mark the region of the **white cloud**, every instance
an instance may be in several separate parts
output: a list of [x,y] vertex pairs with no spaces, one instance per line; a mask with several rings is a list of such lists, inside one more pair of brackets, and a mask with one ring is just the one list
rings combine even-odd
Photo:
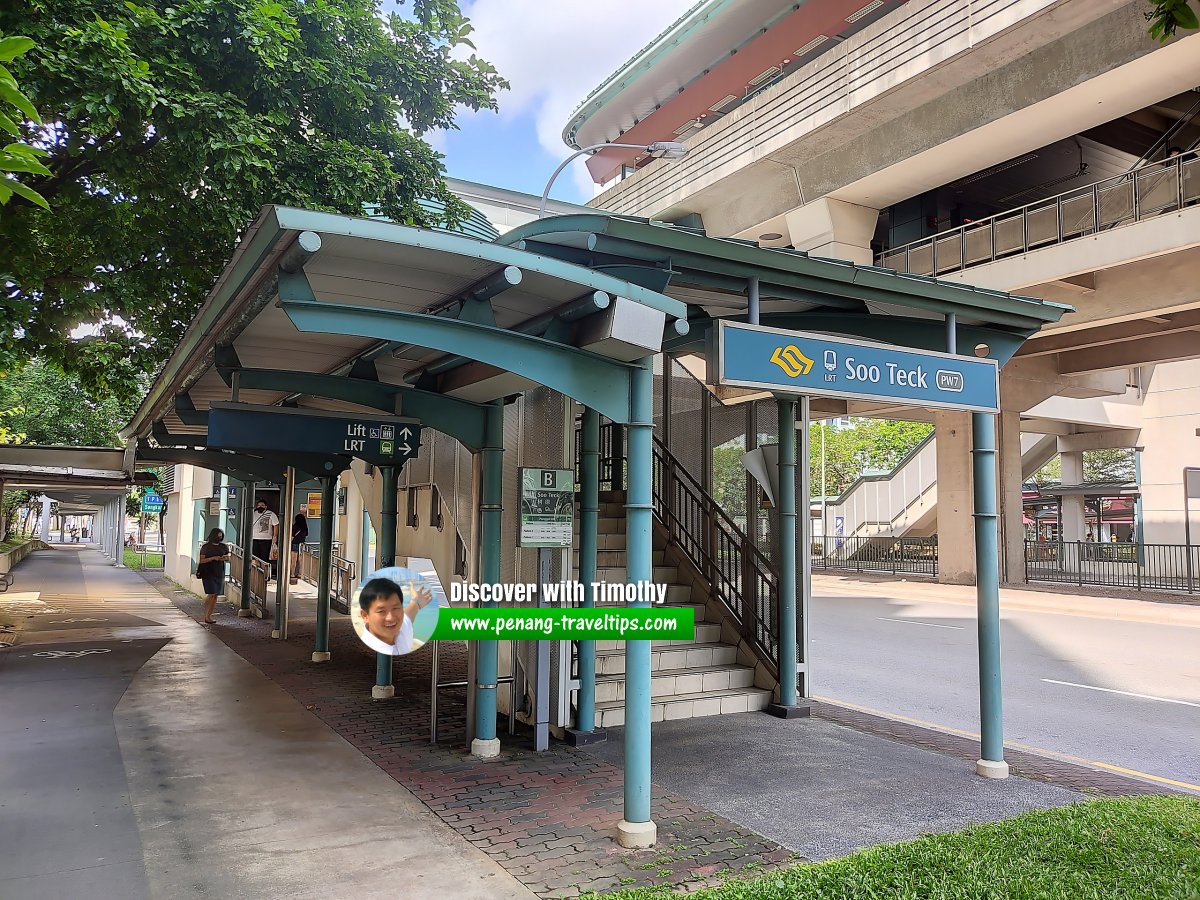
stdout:
[[[564,125],[585,96],[693,5],[694,0],[608,0],[604,2],[577,0],[475,0],[462,6],[475,28],[472,38],[481,57],[494,64],[512,88],[499,96],[500,116],[509,118],[529,113],[535,121],[539,143],[553,156],[563,158],[569,153],[560,136]],[[595,190],[582,159],[572,166],[572,176],[587,196]]]

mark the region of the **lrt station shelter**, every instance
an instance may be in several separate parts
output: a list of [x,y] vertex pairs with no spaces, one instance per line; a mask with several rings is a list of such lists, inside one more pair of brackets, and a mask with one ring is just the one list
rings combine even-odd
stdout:
[[[1200,293],[1200,33],[1188,29],[1163,42],[1148,34],[1144,0],[744,0],[701,0],[595,89],[563,125],[564,145],[594,151],[587,160],[599,208],[781,248],[1070,305],[1072,310],[1031,337],[1003,367],[998,421],[1002,571],[1005,582],[1058,581],[1135,589],[1200,590],[1194,511],[1200,494],[1200,339]],[[889,472],[867,475],[840,496],[820,499],[837,565],[892,570],[878,555],[893,550],[891,564],[963,584],[976,579],[970,532],[969,418],[958,410],[885,410],[883,417],[933,423],[930,441]],[[1062,482],[1027,508],[1023,485],[1057,457]],[[662,140],[683,142],[687,156],[671,163],[646,150]],[[1115,537],[1123,547],[1096,552],[1092,542]],[[1115,522],[1113,509],[1130,504],[1130,521]],[[879,415],[852,400],[853,416]],[[1097,464],[1107,459],[1125,462],[1117,472]]]
[[[474,218],[456,231],[409,227],[376,219],[267,206],[250,228],[126,429],[128,471],[160,466],[166,505],[166,575],[186,586],[207,529],[220,526],[236,549],[227,596],[243,616],[274,617],[273,639],[283,641],[300,615],[315,623],[310,679],[321,680],[332,628],[345,628],[357,582],[376,568],[416,560],[429,563],[447,594],[455,583],[650,582],[667,586],[666,605],[692,607],[697,624],[694,641],[465,642],[466,681],[437,681],[448,648],[433,642],[433,693],[459,691],[470,752],[482,759],[500,754],[499,719],[525,721],[539,734],[585,743],[609,726],[624,727],[624,808],[615,833],[622,847],[652,847],[650,743],[653,721],[762,710],[784,717],[804,715],[812,692],[808,630],[810,531],[806,423],[845,412],[848,399],[880,412],[932,407],[966,411],[974,423],[957,465],[973,465],[982,736],[977,773],[1002,778],[995,420],[999,371],[1035,333],[1072,310],[1068,305],[708,235],[701,229],[588,211],[537,219],[499,235]],[[520,471],[529,467],[573,472],[575,538],[550,554],[519,545]],[[289,553],[272,585],[268,562],[254,558],[249,524],[258,499],[279,515],[283,532],[298,512],[315,513],[300,565],[316,596],[289,595]],[[756,503],[752,522],[737,522],[712,498],[712,449],[745,436],[762,457],[756,471],[769,502]],[[363,657],[362,690],[401,709],[411,699],[394,690],[391,656]]]

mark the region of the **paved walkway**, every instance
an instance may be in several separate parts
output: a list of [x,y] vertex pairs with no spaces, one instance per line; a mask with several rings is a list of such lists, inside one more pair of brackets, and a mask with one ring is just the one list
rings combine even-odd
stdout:
[[108,565],[96,551],[62,548],[37,553],[15,570],[16,584],[0,598],[0,620],[14,645],[0,656],[0,889],[5,900],[91,896],[124,898],[201,896],[250,898],[409,895],[432,898],[527,898],[532,896],[501,866],[465,842],[418,800],[242,658],[184,614],[137,574]]
[[[465,689],[439,692],[439,741],[430,743],[430,653],[395,660],[396,699],[371,701],[375,657],[355,638],[346,617],[334,616],[329,664],[312,664],[313,622],[296,617],[287,642],[269,639],[270,621],[237,618],[222,604],[212,630],[200,628],[201,600],[163,579],[111,568],[93,552],[55,550],[37,554],[18,570],[16,591],[37,584],[44,596],[0,607],[19,629],[16,648],[0,652],[0,688],[21,681],[21,690],[0,690],[1,752],[18,761],[0,779],[0,897],[77,895],[85,880],[98,896],[305,896],[328,895],[441,897],[563,897],[636,885],[691,887],[868,845],[1069,801],[1088,783],[1079,767],[1032,775],[1057,786],[1015,778],[996,784],[969,775],[973,750],[946,743],[954,737],[821,704],[822,719],[781,722],[758,714],[655,726],[656,780],[651,803],[661,840],[653,851],[623,851],[611,837],[621,813],[620,739],[589,753],[554,744],[550,752],[535,755],[522,737],[507,738],[498,761],[474,761],[464,750]],[[442,681],[465,681],[464,645],[442,645]],[[1098,791],[1132,794],[1145,786],[1112,776]],[[61,649],[74,655],[34,656]]]

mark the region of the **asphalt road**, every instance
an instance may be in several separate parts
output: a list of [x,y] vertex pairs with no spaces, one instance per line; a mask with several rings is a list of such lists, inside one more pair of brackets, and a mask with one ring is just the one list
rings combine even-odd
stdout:
[[[1095,609],[1066,614],[1002,607],[1003,686],[1005,702],[1005,739],[1009,745],[1076,758],[1127,774],[1137,773],[1200,792],[1200,615],[1188,624],[1134,620],[1148,617],[1136,608],[1157,606],[1129,601],[1115,611],[1112,601],[1096,601]],[[835,594],[817,583],[812,605],[813,695],[968,734],[979,731],[977,655],[974,608],[963,603],[962,589],[909,585],[891,590],[884,584],[837,585]],[[1071,607],[1088,605],[1070,597]],[[938,598],[954,595],[960,602]]]

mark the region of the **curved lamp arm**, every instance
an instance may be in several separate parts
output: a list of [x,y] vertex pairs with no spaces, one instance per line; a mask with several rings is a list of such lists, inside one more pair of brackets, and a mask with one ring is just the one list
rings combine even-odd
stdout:
[[590,145],[580,149],[566,158],[554,171],[547,182],[540,199],[538,217],[540,219],[545,217],[549,193],[553,184],[561,172],[574,160],[582,155],[610,147],[643,150],[647,152],[661,154],[662,158],[675,159],[681,158],[687,153],[687,149],[682,143],[662,141],[648,144],[611,143],[607,142]]

